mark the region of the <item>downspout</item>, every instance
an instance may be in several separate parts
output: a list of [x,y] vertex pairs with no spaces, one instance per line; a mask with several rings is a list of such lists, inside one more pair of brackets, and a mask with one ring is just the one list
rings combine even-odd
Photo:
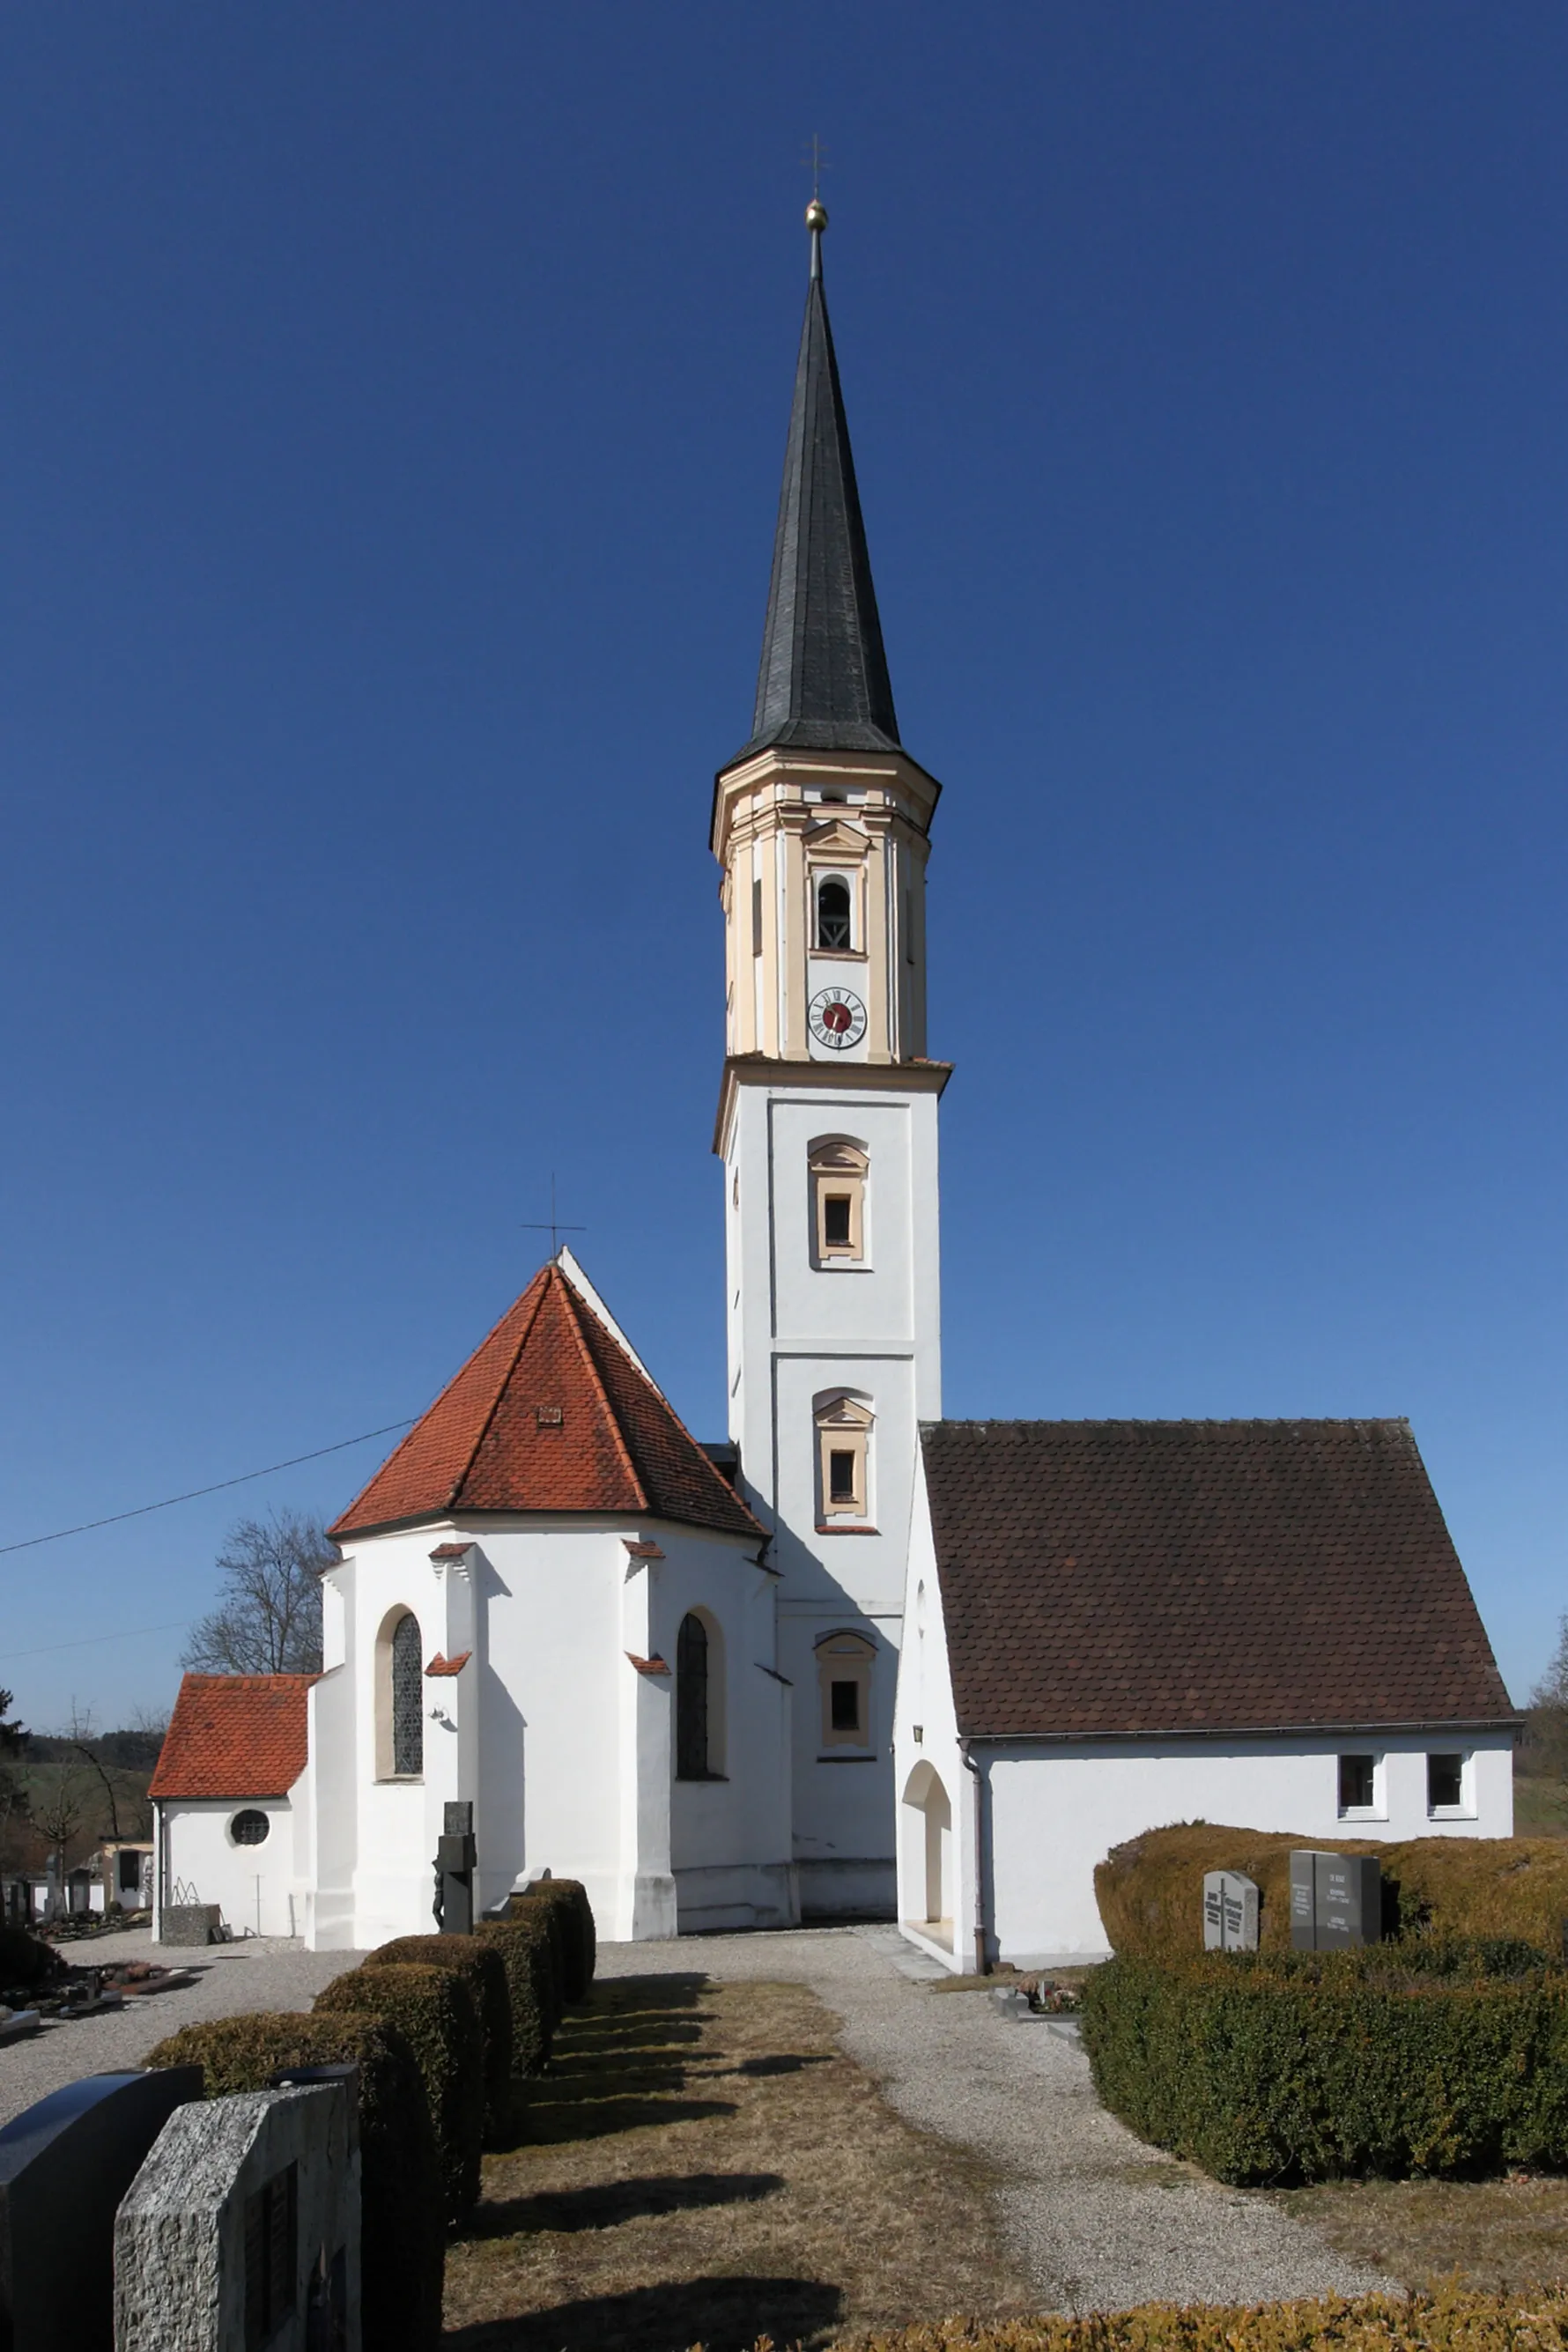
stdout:
[[975,1973],[983,1975],[990,1974],[988,1922],[985,1901],[985,1814],[988,1792],[988,1780],[974,1759],[970,1740],[961,1737],[959,1746],[963,1766],[973,1776],[974,1789],[973,1818],[974,1822],[973,1859],[974,1891],[973,1928]]

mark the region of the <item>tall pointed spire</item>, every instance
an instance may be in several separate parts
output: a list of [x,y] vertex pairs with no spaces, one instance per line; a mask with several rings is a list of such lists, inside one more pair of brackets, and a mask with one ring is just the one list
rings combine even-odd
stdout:
[[826,209],[815,196],[805,216],[811,235],[811,268],[790,423],[752,738],[747,753],[773,745],[826,750],[883,750],[899,747],[899,735],[823,283],[820,239],[828,221]]

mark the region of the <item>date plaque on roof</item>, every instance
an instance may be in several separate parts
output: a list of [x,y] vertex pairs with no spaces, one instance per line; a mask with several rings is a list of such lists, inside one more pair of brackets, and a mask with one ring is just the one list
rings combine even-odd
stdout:
[[1205,1949],[1256,1950],[1258,1947],[1259,1891],[1256,1883],[1244,1874],[1225,1871],[1206,1873],[1204,1879],[1204,1944]]

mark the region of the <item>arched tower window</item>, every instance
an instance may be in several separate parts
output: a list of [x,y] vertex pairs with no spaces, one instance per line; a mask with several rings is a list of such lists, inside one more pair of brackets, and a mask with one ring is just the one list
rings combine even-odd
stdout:
[[819,951],[830,952],[848,950],[853,948],[851,892],[849,883],[841,877],[829,875],[819,879],[816,891],[816,946]]
[[411,1611],[402,1610],[384,1622],[377,1644],[377,1769],[382,1778],[418,1778],[423,1771],[423,1645],[419,1622]]
[[871,1747],[871,1684],[876,1648],[871,1641],[851,1631],[838,1631],[821,1638],[815,1646],[821,1705],[821,1744],[824,1749],[863,1749]]
[[870,1515],[869,1443],[875,1417],[868,1404],[843,1391],[830,1391],[814,1401],[818,1457],[818,1528],[828,1533],[838,1521],[868,1522]]

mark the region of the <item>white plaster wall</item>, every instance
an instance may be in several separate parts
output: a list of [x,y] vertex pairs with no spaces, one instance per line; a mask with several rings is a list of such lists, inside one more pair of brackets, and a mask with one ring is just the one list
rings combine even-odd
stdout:
[[[1298,1834],[1308,1844],[1334,1849],[1344,1839],[1402,1839],[1437,1834],[1502,1837],[1512,1833],[1512,1735],[1453,1731],[1381,1737],[1370,1732],[1285,1739],[1156,1740],[1075,1745],[1032,1750],[1023,1745],[980,1751],[989,1779],[995,1930],[1000,1958],[1018,1961],[1104,1953],[1109,1947],[1093,1894],[1093,1869],[1112,1846],[1159,1824],[1194,1820]],[[1458,1749],[1473,1755],[1477,1809],[1468,1819],[1431,1819],[1426,1811],[1426,1756]],[[1368,1750],[1384,1758],[1387,1801],[1383,1818],[1342,1818],[1338,1809],[1338,1755]]]
[[[584,1880],[605,1935],[667,1933],[675,1926],[676,1874],[709,1872],[701,1908],[730,1908],[725,1924],[749,1924],[763,1895],[757,1872],[773,1873],[774,1907],[789,1876],[785,1712],[774,1675],[773,1581],[754,1561],[756,1540],[629,1520],[556,1515],[466,1528],[448,1522],[362,1540],[329,1580],[342,1595],[346,1664],[315,1691],[318,1876],[313,1938],[324,1946],[372,1944],[429,1927],[434,1853],[447,1801],[473,1802],[483,1906],[543,1871]],[[703,1608],[720,1633],[726,1666],[726,1780],[689,1790],[670,1780],[672,1677],[639,1676],[627,1654],[674,1661],[679,1619],[691,1608]],[[425,1661],[472,1652],[459,1674],[424,1678],[424,1774],[417,1781],[376,1780],[376,1637],[391,1613],[407,1607],[419,1620]],[[627,1555],[626,1538],[655,1540],[665,1558],[641,1564]],[[433,1563],[439,1544],[470,1540],[462,1563]]]
[[[212,1801],[165,1801],[162,1808],[166,1841],[166,1900],[173,1900],[176,1880],[194,1888],[197,1902],[221,1905],[224,1920],[236,1935],[293,1936],[304,1932],[306,1884],[297,1868],[294,1801],[300,1784],[284,1799]],[[268,1838],[260,1846],[237,1845],[230,1835],[231,1822],[243,1810],[265,1812],[272,1825]]]
[[[905,1933],[959,1970],[975,1965],[975,1910],[974,1776],[964,1764],[954,1712],[942,1601],[925,1485],[917,1479],[911,1521],[892,1744],[896,1807],[898,1916]],[[925,1812],[908,1800],[912,1782],[925,1765],[939,1778],[951,1807],[952,1829],[947,1845],[944,1897],[952,1924],[951,1945],[943,1948],[931,1939],[925,1927]]]

